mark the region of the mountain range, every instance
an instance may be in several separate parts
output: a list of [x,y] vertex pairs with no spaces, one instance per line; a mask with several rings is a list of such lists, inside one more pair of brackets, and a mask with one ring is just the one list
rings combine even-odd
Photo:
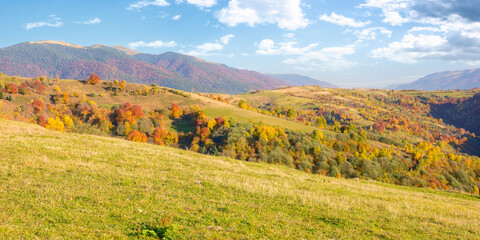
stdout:
[[428,75],[410,83],[390,86],[389,88],[396,89],[412,89],[433,91],[436,90],[441,90],[460,89],[464,90],[471,89],[476,87],[480,87],[480,68],[475,69],[471,69],[455,71],[450,71],[440,72]]
[[[121,46],[94,45],[89,47],[80,46],[60,41],[38,41],[34,42],[27,42],[0,49],[0,71],[9,75],[17,75],[28,77],[46,76],[73,79],[86,79],[91,73],[95,73],[105,80],[123,80],[134,83],[150,84],[154,83],[158,85],[188,91],[239,93],[260,89],[270,89],[282,86],[297,85],[304,85],[304,81],[286,80],[266,75],[258,72],[233,68],[222,64],[206,61],[195,57],[172,52],[166,52],[158,55],[141,53]],[[318,86],[321,82],[315,82]]]

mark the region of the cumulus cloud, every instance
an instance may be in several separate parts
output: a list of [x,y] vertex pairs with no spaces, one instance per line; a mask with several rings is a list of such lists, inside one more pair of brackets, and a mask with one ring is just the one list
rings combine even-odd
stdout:
[[223,50],[225,45],[229,43],[230,39],[234,38],[234,34],[227,34],[229,35],[222,36],[220,39],[220,44],[218,41],[209,43],[206,43],[196,46],[195,49],[185,53],[187,54],[195,56],[207,56],[216,54],[213,52]]
[[444,54],[444,45],[448,42],[440,36],[434,35],[423,35],[423,34],[416,36],[409,33],[400,40],[389,44],[388,47],[379,48],[372,51],[373,57],[376,58],[387,58],[396,61],[406,63],[416,63],[419,59],[423,59],[439,57]]
[[405,33],[402,39],[391,43],[387,46],[372,50],[372,56],[376,58],[384,58],[399,62],[410,63],[415,63],[422,60],[444,60],[456,62],[472,63],[480,61],[480,14],[480,5],[477,0],[367,0],[365,4],[361,4],[360,7],[380,8],[382,10],[384,17],[383,21],[388,22],[393,25],[399,25],[406,22],[421,25],[413,27]]
[[219,21],[230,26],[236,26],[243,23],[253,27],[256,24],[264,24],[262,23],[276,24],[280,29],[294,30],[305,27],[309,24],[309,20],[306,19],[300,5],[300,0],[264,0],[260,1],[256,0],[230,0],[227,7],[222,9],[215,14]]
[[49,15],[49,19],[48,21],[44,21],[36,22],[26,23],[24,27],[28,30],[33,28],[44,27],[59,27],[63,25],[63,22],[60,20],[62,19],[55,16],[57,15]]
[[235,37],[234,36],[233,34],[229,34],[227,35],[226,35],[222,37],[221,37],[220,41],[225,45],[228,44],[231,39]]
[[93,18],[89,20],[80,22],[74,22],[78,24],[83,24],[88,25],[97,24],[101,23],[101,19],[96,17],[97,18]]
[[357,27],[363,27],[366,25],[370,24],[370,21],[363,22],[359,21],[354,20],[356,19],[346,17],[341,15],[339,15],[334,12],[332,12],[330,16],[324,14],[318,19],[320,20],[335,24],[342,26]]
[[129,47],[133,49],[135,49],[141,47],[160,48],[169,47],[173,47],[177,46],[176,42],[174,41],[165,42],[158,40],[159,41],[155,41],[147,43],[143,41],[133,42],[128,44]]
[[297,69],[306,70],[310,70],[337,71],[343,69],[350,68],[356,65],[356,62],[350,61],[345,58],[346,55],[350,55],[355,53],[355,45],[348,45],[341,47],[327,47],[319,50],[313,51],[308,52],[296,58],[290,58],[283,61],[283,63],[288,64],[294,65]]
[[314,43],[302,48],[295,46],[299,43],[291,41],[279,43],[277,46],[273,40],[269,39],[263,39],[258,45],[258,49],[255,53],[262,55],[300,55],[312,50],[314,48],[318,46],[318,44]]
[[376,27],[372,28],[367,28],[359,30],[353,30],[353,31],[349,29],[344,32],[350,32],[358,36],[358,41],[369,40],[376,40],[379,33],[380,34],[385,35],[389,38],[391,37],[392,31],[389,30],[383,27]]
[[181,15],[176,15],[172,17],[172,20],[176,20],[175,21],[180,19],[181,17]]
[[195,5],[199,7],[206,7],[208,8],[213,6],[217,4],[216,0],[187,0],[188,3],[191,4]]
[[399,26],[406,22],[408,22],[408,18],[406,16],[402,16],[399,12],[406,12],[411,4],[411,0],[367,0],[365,4],[360,4],[359,7],[378,8],[382,9],[384,17],[383,22],[391,24],[393,26]]
[[437,27],[415,27],[409,30],[400,41],[393,42],[386,47],[376,49],[371,52],[374,58],[386,58],[395,61],[407,63],[415,63],[421,60],[429,59],[444,60],[469,63],[480,61],[480,22],[470,22],[458,16],[451,16]]
[[151,1],[147,0],[143,0],[130,4],[127,8],[127,10],[132,10],[139,9],[150,6],[167,6],[170,4],[164,0],[153,0]]

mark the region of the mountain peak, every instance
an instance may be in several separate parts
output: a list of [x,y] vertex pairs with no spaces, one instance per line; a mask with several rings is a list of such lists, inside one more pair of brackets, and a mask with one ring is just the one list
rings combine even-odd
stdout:
[[471,89],[476,87],[480,87],[480,68],[475,69],[468,69],[464,70],[452,71],[439,72],[428,75],[417,80],[413,82],[404,84],[390,86],[390,88],[397,89],[408,89],[429,90],[431,91],[438,90],[464,89],[463,90]]
[[71,44],[63,41],[45,40],[41,41],[37,41],[29,42],[27,43],[34,44],[55,44],[70,47],[79,48],[84,49],[85,47],[78,45]]
[[140,52],[134,50],[120,45],[117,45],[113,46],[113,48],[119,51],[123,52],[128,55],[132,56],[138,54],[140,54]]

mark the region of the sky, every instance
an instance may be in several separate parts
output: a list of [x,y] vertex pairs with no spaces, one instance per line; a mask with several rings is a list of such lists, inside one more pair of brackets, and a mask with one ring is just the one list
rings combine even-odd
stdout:
[[142,52],[156,54],[172,51],[195,56],[206,60],[220,63],[237,68],[253,70],[264,73],[297,73],[347,88],[356,87],[368,87],[379,88],[391,85],[410,82],[429,74],[441,71],[460,70],[480,67],[480,0],[29,0],[4,0],[0,9],[0,48],[27,41],[56,40],[84,46],[103,44],[111,46],[120,45]]

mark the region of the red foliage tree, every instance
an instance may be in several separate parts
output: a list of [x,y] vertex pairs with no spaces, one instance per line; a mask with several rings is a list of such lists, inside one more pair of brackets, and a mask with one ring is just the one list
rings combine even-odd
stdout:
[[137,105],[133,105],[129,110],[133,113],[131,114],[138,119],[143,117],[144,116],[143,109],[141,106]]
[[171,107],[170,117],[175,119],[180,117],[182,114],[182,113],[180,109],[176,103],[173,103]]
[[30,104],[32,105],[34,109],[34,113],[37,114],[42,112],[45,107],[45,103],[44,105],[43,101],[37,99],[35,100]]
[[47,120],[45,116],[43,115],[39,117],[38,120],[38,125],[43,126],[41,127],[46,127],[47,123]]
[[216,121],[218,126],[223,126],[223,125],[225,121],[226,120],[222,117],[217,117],[219,118],[215,118],[215,122]]
[[153,133],[153,137],[156,144],[161,145],[165,145],[165,141],[168,136],[168,131],[166,129],[160,128],[156,128]]
[[39,93],[42,94],[45,92],[45,87],[42,83],[42,82],[37,79],[35,80],[34,80],[27,82],[28,86]]
[[18,89],[18,92],[24,95],[29,93],[29,91],[27,83],[25,83],[25,82],[21,84]]
[[129,132],[126,137],[126,140],[137,142],[147,142],[147,137],[145,133],[140,132],[136,130],[133,130]]
[[12,83],[8,83],[6,86],[6,92],[12,94],[16,94],[18,93],[18,89],[16,85]]
[[100,76],[99,76],[94,73],[93,72],[90,76],[89,80],[88,78],[88,83],[93,84],[91,85],[95,85],[99,83],[101,79]]

